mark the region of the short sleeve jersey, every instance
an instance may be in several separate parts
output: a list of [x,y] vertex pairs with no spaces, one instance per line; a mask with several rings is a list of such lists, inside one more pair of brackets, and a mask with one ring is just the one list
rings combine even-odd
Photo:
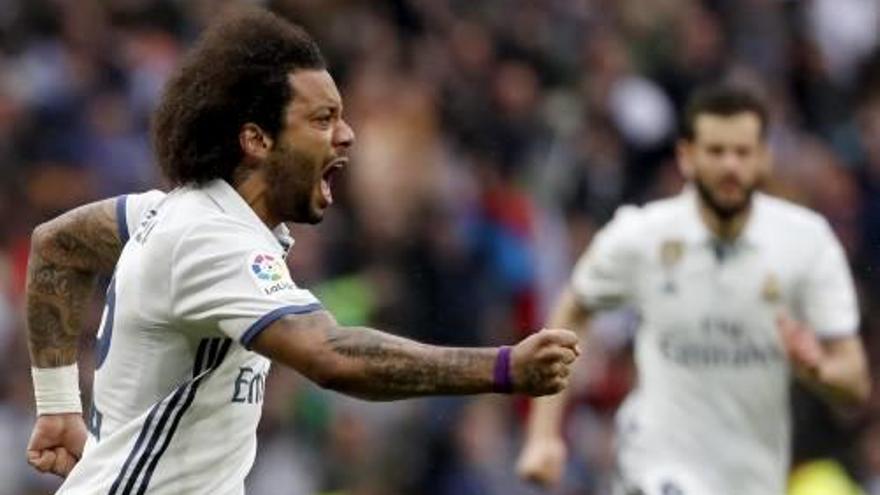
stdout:
[[638,207],[623,207],[597,235],[576,266],[572,280],[573,291],[585,306],[592,309],[632,306],[642,319],[636,337],[637,386],[618,413],[620,465],[646,494],[664,493],[663,482],[685,494],[706,493],[737,495],[784,493],[790,446],[790,416],[788,398],[789,369],[774,322],[781,310],[809,324],[824,339],[855,334],[859,321],[854,287],[844,253],[826,221],[820,215],[793,204],[761,194],[754,195],[752,212],[738,240],[727,243],[717,240],[704,225],[698,214],[696,194],[688,189],[679,196]]
[[117,202],[119,229],[125,245],[107,292],[107,300],[97,340],[93,402],[88,420],[90,433],[84,456],[62,486],[60,494],[240,494],[255,455],[256,433],[270,360],[248,349],[259,333],[284,315],[308,313],[322,309],[318,299],[293,283],[284,258],[293,241],[284,225],[270,231],[232,187],[220,179],[199,187],[181,187],[167,194],[157,191],[120,197]]

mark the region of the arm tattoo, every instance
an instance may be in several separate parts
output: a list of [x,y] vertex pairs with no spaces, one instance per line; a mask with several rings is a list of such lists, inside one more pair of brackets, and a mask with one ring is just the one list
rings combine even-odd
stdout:
[[83,314],[96,285],[98,275],[111,273],[122,248],[116,224],[115,199],[109,199],[78,208],[38,227],[33,234],[28,267],[26,297],[28,337],[32,364],[37,367],[55,367],[72,364],[76,359]]
[[489,392],[492,388],[494,363],[497,351],[491,348],[458,348],[436,347],[419,343],[367,328],[344,328],[336,327],[328,331],[327,341],[333,352],[344,359],[348,370],[346,383],[335,384],[338,390],[374,399],[391,399],[411,396]]

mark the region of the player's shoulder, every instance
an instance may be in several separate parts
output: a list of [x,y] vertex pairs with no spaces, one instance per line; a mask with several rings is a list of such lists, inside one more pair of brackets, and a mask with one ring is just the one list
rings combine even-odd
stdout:
[[685,211],[678,197],[652,201],[641,205],[628,204],[618,207],[610,221],[597,233],[596,241],[604,246],[631,252],[635,252],[650,248],[657,238],[663,237],[676,228],[677,219],[681,219],[681,214]]
[[688,214],[688,207],[687,198],[682,195],[674,196],[651,201],[641,205],[629,204],[621,206],[617,209],[610,223],[623,230],[645,233],[658,229],[662,229],[681,220],[682,215]]
[[177,245],[190,249],[201,244],[211,245],[212,249],[221,250],[225,248],[246,247],[257,249],[267,244],[264,234],[261,230],[262,225],[247,221],[239,216],[231,213],[220,206],[209,197],[194,189],[183,188],[168,193],[163,205],[161,230],[167,240]]
[[831,231],[828,221],[821,214],[809,208],[791,201],[764,193],[756,193],[754,199],[754,214],[768,232],[778,232],[783,231],[793,236],[826,237]]
[[665,224],[676,219],[680,220],[682,215],[694,212],[693,197],[686,191],[674,196],[659,199],[648,202],[641,208],[643,212],[644,221],[651,225],[660,224]]
[[152,189],[146,191],[129,193],[124,195],[127,202],[136,201],[143,202],[149,204],[157,203],[166,197],[168,193],[159,189]]

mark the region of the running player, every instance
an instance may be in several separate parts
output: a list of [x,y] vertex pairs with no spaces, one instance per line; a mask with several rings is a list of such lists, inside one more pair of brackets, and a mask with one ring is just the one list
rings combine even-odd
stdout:
[[[226,17],[207,31],[167,86],[154,120],[154,141],[159,165],[176,188],[168,194],[154,191],[82,206],[34,230],[27,288],[28,325],[38,417],[28,449],[28,459],[37,469],[67,476],[59,494],[240,494],[255,455],[257,426],[270,361],[286,364],[324,387],[368,399],[387,400],[424,395],[517,392],[536,395],[558,392],[566,383],[569,365],[578,353],[575,334],[566,330],[544,330],[512,347],[460,349],[429,346],[366,328],[341,328],[310,292],[294,285],[284,260],[292,241],[284,222],[317,223],[332,202],[332,176],[345,166],[354,134],[343,118],[341,98],[316,44],[303,30],[255,7]],[[76,355],[81,316],[98,274],[113,273],[97,343],[93,401],[86,431],[79,401]]]
[[[790,426],[788,391],[790,371],[836,405],[865,401],[871,388],[862,344],[857,334],[859,316],[853,284],[843,250],[825,220],[814,212],[756,191],[769,169],[770,158],[766,142],[767,110],[755,96],[738,88],[719,86],[695,94],[684,117],[684,132],[678,148],[679,166],[690,183],[682,194],[641,207],[624,206],[596,236],[575,267],[570,286],[561,297],[550,320],[555,327],[585,328],[593,311],[626,305],[636,308],[642,317],[634,348],[639,382],[618,412],[617,432],[619,479],[617,493],[655,495],[763,495],[784,493],[789,460]],[[520,476],[547,486],[559,482],[567,450],[560,434],[565,394],[535,400],[525,443],[518,465]]]

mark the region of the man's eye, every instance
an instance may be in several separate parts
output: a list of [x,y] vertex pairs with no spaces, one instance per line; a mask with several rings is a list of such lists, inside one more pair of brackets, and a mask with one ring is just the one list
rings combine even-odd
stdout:
[[314,121],[318,124],[322,126],[327,126],[331,124],[332,120],[332,116],[328,115],[324,115],[326,116],[320,116],[314,119]]
[[719,156],[723,154],[724,152],[724,148],[720,146],[709,146],[707,150],[708,153],[713,156]]
[[753,152],[752,148],[746,147],[738,147],[736,150],[737,155],[741,158],[746,158],[750,157],[753,153]]

